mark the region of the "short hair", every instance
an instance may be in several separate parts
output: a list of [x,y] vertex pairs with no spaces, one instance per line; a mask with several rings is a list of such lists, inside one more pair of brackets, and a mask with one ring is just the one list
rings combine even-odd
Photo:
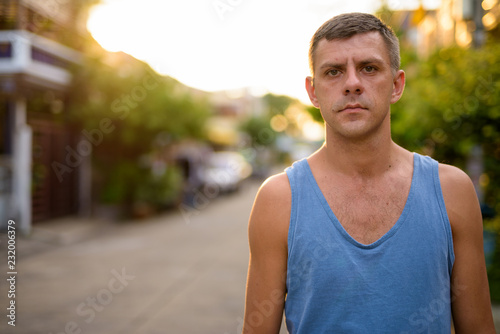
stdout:
[[400,56],[399,41],[392,29],[375,16],[371,14],[361,13],[347,13],[338,15],[328,20],[319,28],[311,39],[309,53],[309,64],[312,75],[314,75],[314,71],[315,65],[314,60],[316,49],[320,41],[324,38],[329,41],[337,39],[346,39],[357,34],[365,33],[373,31],[378,31],[382,37],[386,45],[390,58],[391,68],[396,72],[400,66]]

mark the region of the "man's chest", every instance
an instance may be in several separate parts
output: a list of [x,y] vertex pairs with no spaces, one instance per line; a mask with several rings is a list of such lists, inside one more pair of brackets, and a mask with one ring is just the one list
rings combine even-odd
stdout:
[[328,203],[331,209],[343,227],[352,238],[363,244],[370,244],[381,238],[385,234],[395,225],[403,211],[409,192],[411,180],[399,180],[396,182],[389,182],[373,187],[332,187],[331,190],[323,192]]

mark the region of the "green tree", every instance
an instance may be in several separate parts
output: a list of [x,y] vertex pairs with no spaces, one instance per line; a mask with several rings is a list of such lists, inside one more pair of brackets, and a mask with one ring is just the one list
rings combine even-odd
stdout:
[[500,137],[500,64],[496,61],[500,55],[500,48],[496,43],[477,50],[452,47],[438,50],[427,59],[418,61],[407,75],[407,85],[402,99],[393,106],[393,135],[396,141],[411,149],[431,154],[441,161],[457,165],[464,169],[473,147],[481,147],[484,155],[484,170],[485,202],[494,208],[500,201]]
[[[69,97],[70,113],[73,121],[82,128],[82,136],[93,143],[92,161],[93,161],[96,194],[102,202],[127,204],[138,200],[150,202],[156,205],[163,199],[164,204],[175,199],[179,194],[179,174],[169,153],[172,146],[187,139],[201,140],[205,139],[205,122],[211,114],[211,106],[206,100],[194,97],[189,89],[173,79],[157,75],[148,65],[122,53],[102,53],[85,59],[83,65],[74,70],[74,86]],[[160,172],[153,170],[153,165],[160,161],[166,163]]]

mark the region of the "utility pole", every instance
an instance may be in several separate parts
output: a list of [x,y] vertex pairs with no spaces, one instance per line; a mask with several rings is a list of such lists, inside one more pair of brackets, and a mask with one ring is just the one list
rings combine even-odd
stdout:
[[482,18],[484,13],[482,6],[482,0],[468,0],[472,1],[473,15],[473,20],[475,28],[473,35],[473,39],[472,43],[474,48],[480,48],[484,45],[485,41],[485,37],[484,26],[482,22]]

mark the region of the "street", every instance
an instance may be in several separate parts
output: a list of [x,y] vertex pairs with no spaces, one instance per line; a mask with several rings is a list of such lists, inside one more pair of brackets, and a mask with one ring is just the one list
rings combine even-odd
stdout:
[[[245,286],[248,260],[247,223],[254,197],[260,183],[250,180],[238,193],[215,198],[200,195],[194,208],[183,207],[152,218],[132,222],[107,224],[82,239],[77,237],[85,233],[88,227],[70,222],[63,225],[67,232],[44,232],[44,224],[37,225],[31,237],[16,237],[16,270],[15,281],[7,281],[11,277],[5,261],[0,261],[3,278],[0,283],[0,307],[3,311],[0,324],[0,333],[39,334],[154,334],[158,333],[191,334],[229,334],[240,333],[243,320]],[[0,239],[1,257],[7,258],[7,237],[3,232]],[[10,303],[15,300],[15,327],[8,324]],[[496,321],[500,320],[500,308],[495,305],[493,309]],[[14,290],[15,298],[8,297],[9,288]],[[283,323],[281,334],[286,333]]]
[[[110,334],[117,333],[175,333],[186,334],[195,333],[232,334],[241,332],[248,257],[247,224],[251,208],[259,183],[250,180],[238,193],[215,198],[201,196],[193,208],[181,208],[153,218],[104,228],[102,232],[85,240],[61,245],[43,245],[43,250],[22,256],[23,243],[34,242],[17,237],[17,254],[15,292],[15,327],[8,325],[9,318],[3,315],[0,327],[0,333],[46,334],[75,333]],[[4,314],[10,301],[7,297],[9,281],[2,279],[0,304]],[[7,256],[7,249],[2,238],[2,257]],[[5,275],[9,271],[2,260],[2,270]]]

